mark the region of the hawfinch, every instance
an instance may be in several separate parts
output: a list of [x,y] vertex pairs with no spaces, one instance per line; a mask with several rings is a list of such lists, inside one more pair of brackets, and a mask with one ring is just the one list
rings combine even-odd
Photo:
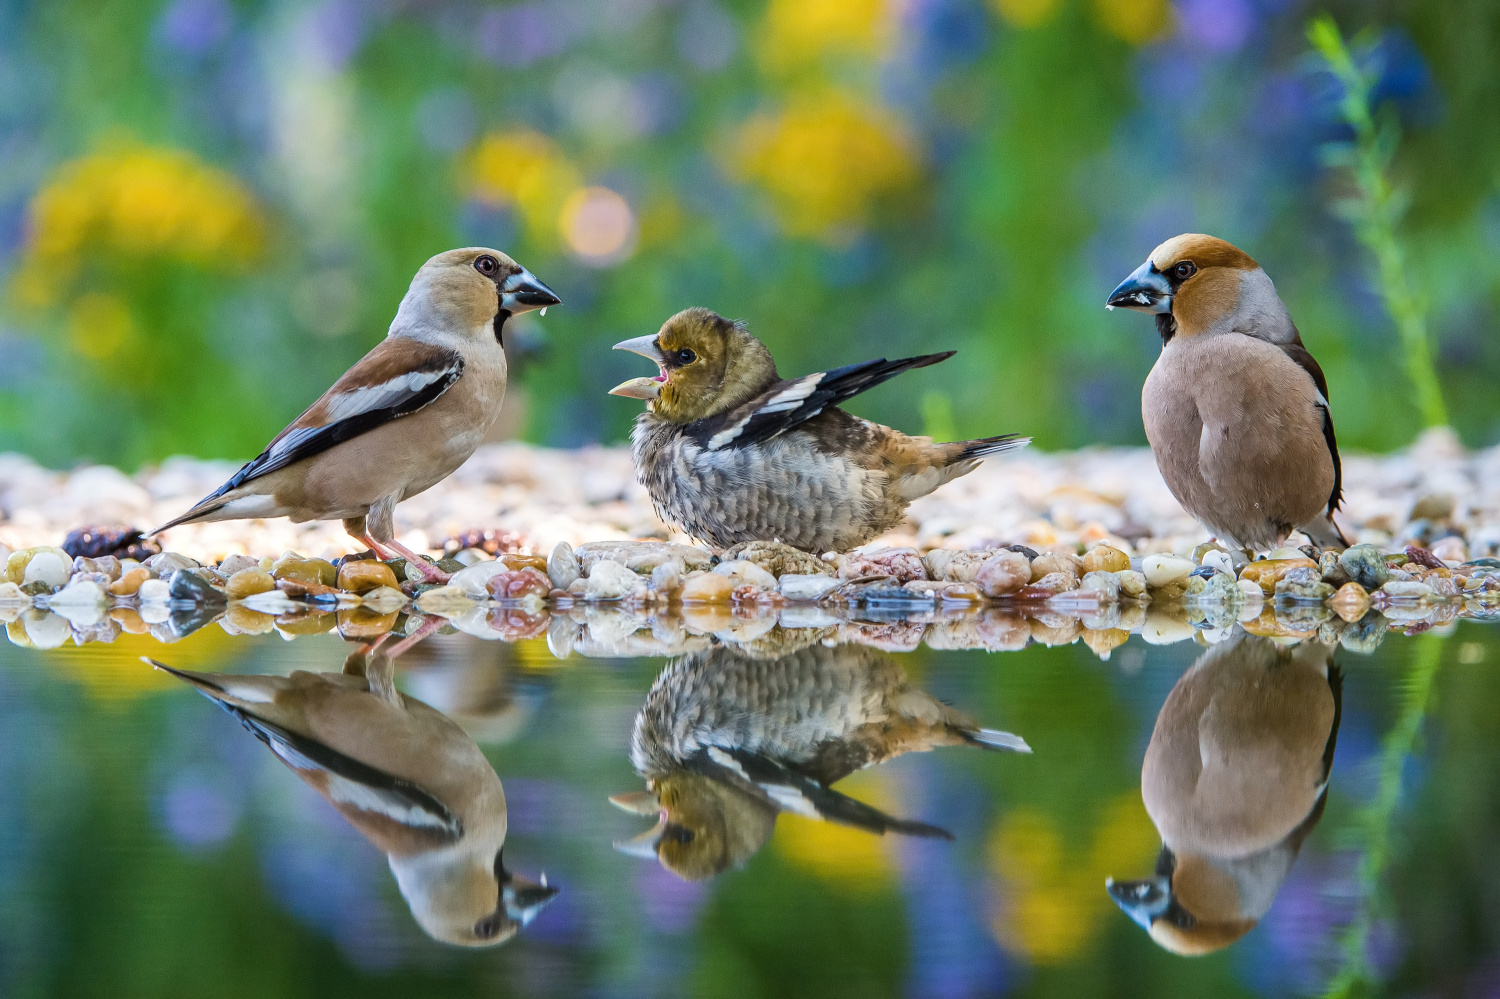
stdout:
[[505,795],[497,775],[473,740],[443,714],[395,690],[388,657],[376,653],[366,667],[362,653],[354,654],[342,674],[295,671],[287,677],[188,672],[146,660],[189,683],[228,711],[388,857],[390,868],[417,922],[433,939],[457,945],[488,946],[509,940],[550,902],[558,889],[509,872],[501,860],[508,826]]
[[502,328],[511,315],[560,303],[558,297],[524,268],[499,251],[465,247],[434,256],[416,273],[385,339],[361,359],[318,400],[220,488],[153,534],[184,523],[285,516],[295,521],[342,519],[348,534],[386,559],[398,554],[435,582],[447,577],[394,540],[393,511],[396,504],[441,482],[473,454],[499,413],[508,380]]
[[1307,349],[1269,277],[1250,256],[1220,238],[1186,233],[1164,243],[1108,297],[1107,304],[1153,314],[1164,347],[1143,388],[1142,409],[1146,433],[1163,477],[1176,499],[1220,539],[1238,548],[1265,550],[1277,547],[1299,526],[1320,547],[1348,545],[1331,517],[1341,500],[1341,466],[1323,371]]
[[610,801],[626,811],[658,818],[655,827],[616,847],[629,855],[655,858],[681,878],[698,881],[742,864],[769,840],[779,812],[788,811],[873,832],[951,839],[951,834],[933,825],[895,818],[829,787],[852,772],[909,752],[956,744],[1029,752],[1026,742],[1012,734],[979,727],[972,719],[908,684],[905,672],[887,655],[855,644],[830,648],[815,642],[794,652],[765,658],[725,645],[677,659],[656,679],[634,724],[630,758],[650,790],[613,796]]
[[1322,815],[1341,712],[1341,675],[1328,648],[1313,641],[1287,649],[1270,639],[1241,634],[1209,649],[1178,682],[1160,710],[1142,768],[1142,794],[1147,811],[1164,841],[1154,877],[1133,882],[1107,882],[1107,893],[1164,948],[1179,954],[1203,954],[1225,947],[1247,933],[1267,913],[1301,846]]
[[784,381],[767,349],[741,322],[732,322],[704,308],[690,308],[668,319],[658,334],[625,341],[614,346],[652,359],[661,370],[657,376],[632,379],[611,390],[611,394],[649,400],[648,410],[637,419],[632,438],[636,477],[647,487],[660,518],[721,549],[749,541],[779,541],[817,554],[854,548],[899,523],[909,502],[976,468],[979,458],[1025,446],[1029,439],[1006,436],[939,444],[854,417],[838,408],[838,404],[907,370],[933,364],[952,356],[951,352],[888,361],[879,359]]

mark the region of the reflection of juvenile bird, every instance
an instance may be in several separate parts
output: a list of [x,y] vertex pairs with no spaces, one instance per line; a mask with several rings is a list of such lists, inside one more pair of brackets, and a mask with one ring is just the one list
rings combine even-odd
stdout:
[[287,516],[296,521],[342,519],[349,534],[387,559],[393,550],[433,579],[447,578],[394,540],[394,505],[446,478],[474,452],[499,414],[508,378],[502,339],[504,322],[514,314],[559,303],[558,296],[505,254],[481,248],[451,250],[431,258],[416,274],[385,339],[356,364],[315,403],[219,489],[152,534],[180,524],[235,519]]
[[706,309],[694,307],[669,318],[658,334],[621,342],[615,347],[644,355],[659,364],[660,375],[629,380],[612,390],[612,394],[650,400],[648,410],[638,418],[632,438],[637,476],[648,489],[659,515],[694,536],[723,549],[743,542],[776,540],[813,552],[845,551],[900,523],[909,502],[976,468],[979,458],[1025,446],[1027,439],[1008,436],[939,444],[860,419],[837,408],[838,404],[907,370],[943,361],[952,352],[888,361],[881,359],[783,381],[767,348],[740,323],[731,322]]
[[1322,814],[1340,716],[1341,676],[1328,647],[1310,642],[1287,650],[1269,639],[1242,634],[1208,650],[1179,681],[1160,711],[1142,767],[1142,797],[1164,841],[1155,877],[1139,881],[1107,883],[1108,894],[1163,947],[1182,954],[1202,954],[1227,946],[1253,928],[1270,906],[1302,844]]
[[507,812],[502,783],[477,746],[450,719],[419,701],[400,694],[390,683],[389,660],[377,654],[363,677],[358,652],[343,675],[297,671],[286,677],[188,672],[153,663],[188,682],[230,712],[388,857],[390,867],[415,919],[432,938],[453,944],[480,946],[500,943],[515,935],[551,900],[558,890],[507,871],[501,857],[507,830]]
[[658,857],[664,865],[685,879],[702,879],[743,863],[769,839],[779,812],[788,811],[881,834],[890,831],[919,836],[952,838],[946,831],[923,823],[899,819],[830,789],[830,785],[854,771],[909,752],[962,744],[1030,752],[1024,741],[1012,734],[981,728],[970,718],[908,685],[904,671],[886,655],[860,646],[827,647],[817,644],[777,658],[760,659],[726,646],[686,656],[669,666],[656,680],[634,725],[631,759],[651,790],[616,796],[610,800],[628,811],[659,816],[656,827],[619,847],[627,853]]
[[1108,305],[1154,313],[1164,347],[1143,389],[1142,408],[1146,432],[1164,479],[1179,502],[1220,538],[1236,546],[1263,550],[1278,546],[1298,526],[1321,546],[1347,545],[1331,517],[1341,500],[1341,467],[1323,372],[1307,349],[1268,276],[1252,258],[1227,242],[1205,235],[1185,234],[1165,242],[1109,296]]

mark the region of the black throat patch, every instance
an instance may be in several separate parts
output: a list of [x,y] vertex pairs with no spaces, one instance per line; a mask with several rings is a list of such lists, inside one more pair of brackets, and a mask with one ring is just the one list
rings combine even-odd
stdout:
[[1173,316],[1169,313],[1156,313],[1155,318],[1157,330],[1164,347],[1174,337],[1177,330],[1177,325]]
[[503,333],[503,328],[505,321],[512,315],[507,311],[502,309],[497,312],[492,324],[494,335],[496,340],[502,347],[504,346]]

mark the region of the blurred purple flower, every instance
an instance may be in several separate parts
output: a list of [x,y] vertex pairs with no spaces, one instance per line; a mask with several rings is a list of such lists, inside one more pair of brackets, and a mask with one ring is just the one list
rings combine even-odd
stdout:
[[713,72],[724,68],[734,56],[739,46],[739,32],[735,20],[715,3],[695,3],[685,10],[677,27],[676,36],[677,49],[684,61],[695,68],[705,72]]
[[560,54],[574,41],[581,26],[577,7],[565,4],[532,2],[495,9],[487,9],[481,14],[476,34],[478,51],[481,56],[497,64],[507,66],[524,66],[541,59]]
[[379,5],[366,3],[359,0],[326,0],[304,13],[301,26],[314,55],[330,70],[341,70],[358,51],[369,31],[371,15],[379,9]]
[[1187,41],[1211,52],[1230,53],[1237,51],[1247,42],[1255,26],[1255,12],[1247,0],[1178,0],[1177,12],[1181,35]]
[[234,12],[227,0],[175,0],[161,14],[155,27],[155,36],[161,44],[184,54],[201,57],[217,47],[228,37],[233,27]]
[[203,849],[220,844],[232,834],[242,812],[242,802],[226,794],[221,782],[214,782],[206,772],[194,768],[182,771],[167,787],[160,802],[161,818],[168,832],[179,845],[191,849]]
[[702,906],[709,896],[706,883],[684,881],[666,870],[656,861],[636,861],[635,887],[640,901],[640,909],[650,927],[657,932],[670,935],[682,934],[692,929]]

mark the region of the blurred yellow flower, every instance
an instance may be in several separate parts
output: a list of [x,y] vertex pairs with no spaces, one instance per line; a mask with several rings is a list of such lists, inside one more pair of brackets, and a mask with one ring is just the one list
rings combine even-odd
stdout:
[[239,180],[186,151],[135,145],[123,145],[100,151],[62,165],[35,195],[29,208],[28,242],[11,290],[24,305],[44,306],[55,303],[88,259],[102,259],[112,254],[172,259],[217,267],[242,265],[258,255],[264,239],[264,226],[257,203]]
[[1154,40],[1164,33],[1170,22],[1170,8],[1168,0],[1094,0],[1095,19],[1109,33],[1133,45],[1141,45]]
[[567,198],[582,186],[582,176],[550,138],[533,131],[491,132],[481,140],[469,158],[470,186],[475,197],[489,204],[515,206],[533,239],[550,242],[556,238],[561,210]]
[[1114,909],[1103,887],[1108,876],[1130,876],[1149,863],[1160,842],[1137,793],[1131,792],[1111,800],[1106,806],[1089,848],[1081,856],[1068,850],[1054,821],[1040,810],[1021,806],[1006,815],[994,832],[990,845],[991,866],[1005,884],[1005,906],[993,923],[993,932],[1003,947],[1040,965],[1059,963],[1078,953],[1095,937],[1102,918]]
[[[851,827],[784,812],[778,819],[773,841],[774,848],[789,861],[828,883],[849,892],[866,892],[886,886],[894,874],[891,839]],[[876,775],[858,772],[839,785],[839,790],[884,810],[890,807],[882,784]]]
[[120,353],[135,340],[135,325],[128,304],[118,296],[106,293],[92,292],[78,298],[68,312],[68,342],[76,353],[95,361],[105,361]]
[[895,3],[891,0],[771,0],[761,27],[758,47],[763,63],[769,68],[783,70],[812,64],[829,55],[841,55],[876,59],[888,51],[895,34]]
[[1038,26],[1049,20],[1061,6],[1060,0],[992,0],[992,4],[1001,17],[1008,23],[1017,27],[1026,28]]
[[82,686],[93,701],[120,704],[140,696],[167,690],[188,688],[184,682],[143,662],[141,656],[149,656],[183,669],[218,670],[231,658],[234,642],[220,627],[205,627],[180,642],[166,647],[150,635],[121,634],[109,645],[90,644],[82,648],[65,646],[46,653],[46,665]]
[[771,195],[782,226],[790,234],[816,236],[837,241],[865,222],[876,198],[912,186],[921,174],[915,145],[897,120],[882,108],[834,90],[805,94],[779,115],[758,115],[741,127],[728,169],[740,179],[758,183]]

